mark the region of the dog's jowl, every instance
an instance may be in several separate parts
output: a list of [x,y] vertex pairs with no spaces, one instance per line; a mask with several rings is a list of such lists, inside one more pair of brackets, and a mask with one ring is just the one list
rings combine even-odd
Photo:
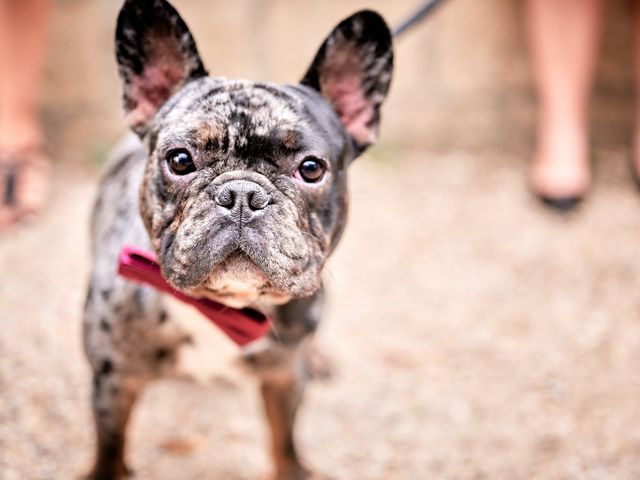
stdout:
[[234,308],[251,307],[270,314],[277,332],[249,347],[244,355],[261,379],[266,415],[271,432],[275,479],[302,479],[314,477],[300,462],[293,440],[294,419],[304,391],[308,343],[320,319],[322,308],[321,272],[344,227],[347,203],[346,174],[349,163],[377,138],[381,104],[389,88],[393,58],[390,32],[379,14],[363,10],[341,22],[325,40],[299,84],[284,85],[217,78],[207,74],[188,28],[173,7],[163,0],[126,0],[119,15],[116,33],[116,56],[124,86],[124,107],[128,124],[137,135],[118,147],[102,181],[92,220],[93,264],[84,317],[84,342],[93,373],[93,406],[97,436],[96,458],[90,479],[125,478],[125,433],[132,406],[147,383],[174,370],[178,351],[198,342],[198,337],[189,339],[167,312],[160,293],[117,276],[118,252],[125,243],[153,250],[168,283],[191,296],[211,298]]

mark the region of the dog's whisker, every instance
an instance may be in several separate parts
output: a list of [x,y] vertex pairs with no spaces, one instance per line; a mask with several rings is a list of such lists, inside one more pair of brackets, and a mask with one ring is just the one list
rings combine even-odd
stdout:
[[336,278],[332,271],[329,268],[325,267],[323,271],[327,273],[330,278],[334,281],[336,280]]
[[325,250],[328,248],[326,242],[325,242],[318,237],[308,232],[306,232],[302,231],[301,233],[310,237],[318,241]]

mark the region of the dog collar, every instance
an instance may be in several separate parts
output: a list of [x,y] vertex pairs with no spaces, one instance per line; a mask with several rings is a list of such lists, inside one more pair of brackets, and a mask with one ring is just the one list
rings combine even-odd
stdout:
[[133,246],[124,246],[121,250],[119,258],[118,273],[127,279],[154,287],[157,290],[171,295],[185,303],[194,307],[218,327],[233,341],[239,346],[243,346],[265,335],[269,329],[270,323],[269,318],[261,312],[250,308],[238,309],[232,308],[207,298],[194,297],[181,292],[172,287],[163,276],[155,256],[151,253]]

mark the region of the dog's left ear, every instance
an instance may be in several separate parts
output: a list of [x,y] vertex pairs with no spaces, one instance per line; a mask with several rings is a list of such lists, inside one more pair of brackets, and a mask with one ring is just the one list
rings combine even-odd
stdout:
[[393,59],[392,36],[388,26],[380,15],[372,11],[363,10],[342,21],[327,38],[317,53],[301,83],[317,90],[329,101],[358,148],[362,151],[377,139],[381,105],[388,91],[392,75]]
[[116,31],[116,55],[120,75],[124,83],[124,105],[127,122],[132,129],[141,136],[146,132],[148,124],[163,104],[182,86],[190,80],[207,75],[193,38],[187,26],[175,9],[166,0],[125,0],[119,14]]

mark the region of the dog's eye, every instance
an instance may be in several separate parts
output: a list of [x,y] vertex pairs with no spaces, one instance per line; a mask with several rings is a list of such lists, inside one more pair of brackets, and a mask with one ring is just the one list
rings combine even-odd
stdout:
[[314,183],[320,181],[323,177],[326,171],[326,167],[323,161],[315,157],[310,157],[305,158],[300,165],[298,169],[298,173],[303,180],[308,183]]
[[171,171],[177,175],[185,175],[193,172],[197,169],[190,154],[187,150],[181,149],[177,149],[169,152],[166,158]]

